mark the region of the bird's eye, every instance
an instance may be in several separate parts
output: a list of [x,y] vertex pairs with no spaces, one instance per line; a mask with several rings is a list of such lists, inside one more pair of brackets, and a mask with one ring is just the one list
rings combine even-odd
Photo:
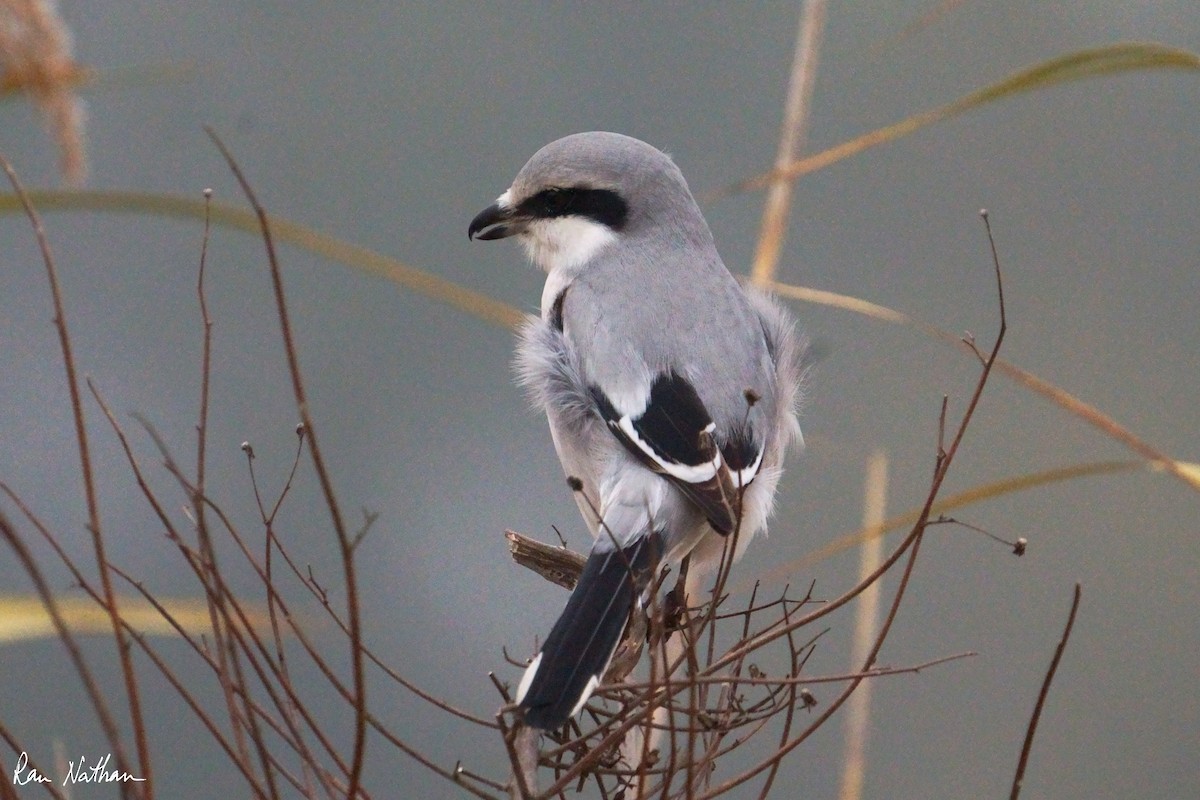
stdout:
[[547,213],[552,216],[560,215],[564,213],[569,209],[572,199],[572,194],[568,191],[557,189],[551,189],[544,193],[544,206]]

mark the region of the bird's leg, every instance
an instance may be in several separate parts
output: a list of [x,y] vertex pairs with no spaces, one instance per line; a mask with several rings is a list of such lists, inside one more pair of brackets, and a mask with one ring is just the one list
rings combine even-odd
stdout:
[[662,611],[662,631],[664,636],[669,636],[683,625],[683,611],[687,606],[686,583],[690,559],[690,555],[681,561],[679,575],[673,588],[664,597]]

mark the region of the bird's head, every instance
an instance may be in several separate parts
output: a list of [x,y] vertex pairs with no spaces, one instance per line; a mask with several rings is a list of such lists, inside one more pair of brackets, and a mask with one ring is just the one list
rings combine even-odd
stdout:
[[680,205],[695,206],[681,173],[666,154],[637,139],[609,132],[588,132],[565,137],[543,147],[520,170],[509,189],[471,221],[468,232],[471,239],[492,240],[515,236],[524,245],[532,261],[546,271],[577,268],[640,227]]

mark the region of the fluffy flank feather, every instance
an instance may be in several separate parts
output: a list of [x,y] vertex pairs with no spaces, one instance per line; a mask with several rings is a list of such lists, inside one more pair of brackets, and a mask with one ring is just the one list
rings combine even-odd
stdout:
[[531,405],[542,411],[553,409],[562,414],[564,423],[576,430],[596,414],[593,400],[583,388],[586,384],[581,376],[579,366],[563,334],[543,319],[529,314],[518,332],[518,343],[514,363],[518,383],[524,388]]

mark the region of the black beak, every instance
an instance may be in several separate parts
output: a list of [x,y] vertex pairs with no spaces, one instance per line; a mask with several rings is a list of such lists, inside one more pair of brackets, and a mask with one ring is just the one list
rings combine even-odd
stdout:
[[468,233],[469,239],[490,240],[501,239],[517,234],[524,229],[525,221],[517,216],[512,209],[501,207],[498,203],[493,203],[473,218],[469,225]]

